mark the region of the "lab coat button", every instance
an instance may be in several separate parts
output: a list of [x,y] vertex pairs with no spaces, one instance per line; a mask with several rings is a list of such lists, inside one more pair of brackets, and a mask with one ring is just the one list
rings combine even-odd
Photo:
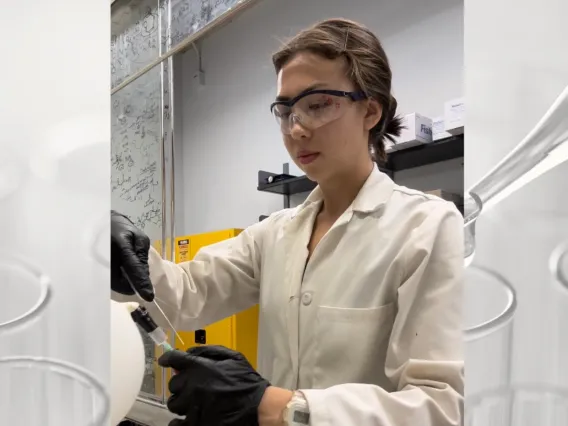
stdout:
[[312,294],[307,292],[302,295],[302,301],[303,305],[307,306],[311,304],[312,300]]

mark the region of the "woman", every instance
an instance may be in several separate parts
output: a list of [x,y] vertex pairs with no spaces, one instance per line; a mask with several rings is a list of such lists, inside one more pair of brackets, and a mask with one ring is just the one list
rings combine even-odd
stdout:
[[358,426],[448,426],[461,424],[463,384],[461,305],[463,258],[463,219],[454,206],[438,198],[396,185],[373,162],[385,157],[384,140],[399,135],[402,123],[395,116],[397,104],[391,93],[391,72],[387,58],[377,38],[367,29],[351,21],[332,18],[300,33],[272,57],[278,78],[278,96],[271,108],[281,129],[288,152],[299,167],[319,185],[301,206],[276,212],[267,219],[248,228],[236,238],[203,248],[193,261],[175,264],[162,260],[145,236],[120,214],[112,212],[113,290],[125,295],[133,292],[119,272],[122,266],[142,296],[150,300],[155,296],[179,329],[195,330],[260,303],[258,373],[237,353],[221,347],[202,347],[183,352],[174,351],[161,357],[160,364],[178,371],[170,383],[169,410],[186,418],[175,425],[271,425]]

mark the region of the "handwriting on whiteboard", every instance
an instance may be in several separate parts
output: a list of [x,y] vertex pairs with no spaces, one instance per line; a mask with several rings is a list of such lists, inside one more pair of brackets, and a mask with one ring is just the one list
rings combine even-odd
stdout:
[[189,36],[200,30],[243,0],[170,0],[171,14],[171,29],[170,27],[171,46],[175,46]]
[[[111,71],[112,87],[114,87],[139,70],[160,56],[160,46],[168,46],[173,47],[189,36],[200,30],[213,21],[244,0],[158,0],[121,0],[113,4],[112,15],[111,58]],[[160,19],[164,23],[164,16],[169,17],[169,28],[165,31],[160,32]]]
[[[162,131],[161,121],[162,111],[161,93],[162,89],[160,70],[158,66],[119,92],[112,96],[111,129],[111,195],[112,208],[126,215],[154,241],[161,239],[162,201],[161,137]],[[157,0],[121,0],[114,3],[112,8],[111,61],[111,71],[112,85],[118,84],[134,72],[154,60],[160,55],[159,22],[160,10],[167,2],[162,0],[159,7]]]
[[159,101],[161,88],[161,82],[155,72],[150,72],[123,90],[114,95],[112,104],[111,163],[111,188],[113,208],[129,216],[136,225],[147,233],[153,241],[161,238],[162,196],[161,139],[161,106]]
[[167,1],[161,0],[159,6],[157,0],[121,0],[113,4],[111,23],[111,81],[113,87],[120,83],[130,75],[134,73],[157,58],[160,53],[160,42],[159,19],[161,10],[167,6]]

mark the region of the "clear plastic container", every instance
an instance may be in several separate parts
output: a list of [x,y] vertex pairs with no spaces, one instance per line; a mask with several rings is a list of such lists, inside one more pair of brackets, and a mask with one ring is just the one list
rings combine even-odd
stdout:
[[110,407],[109,399],[104,387],[92,374],[80,367],[61,361],[39,357],[0,357],[0,425],[48,426],[107,426]]
[[517,385],[479,393],[470,397],[466,398],[465,417],[465,426],[568,426],[568,389],[539,385]]
[[22,259],[10,253],[0,252],[0,287],[2,291],[2,297],[0,297],[0,356],[17,355],[42,355],[45,348],[42,342],[47,338],[45,331],[45,321],[40,321],[41,317],[49,303],[51,296],[51,286],[49,278],[37,267]]
[[513,318],[516,312],[517,302],[515,290],[505,279],[495,272],[472,264],[465,271],[465,285],[464,306],[466,358],[465,362],[466,394],[472,394],[491,388],[508,385],[511,377],[511,357],[513,334]]

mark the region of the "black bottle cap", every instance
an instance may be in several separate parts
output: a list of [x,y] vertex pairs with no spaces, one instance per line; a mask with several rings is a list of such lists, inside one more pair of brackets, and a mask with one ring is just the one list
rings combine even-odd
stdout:
[[151,317],[145,307],[140,306],[130,314],[132,318],[146,333],[151,333],[156,330],[158,326]]

